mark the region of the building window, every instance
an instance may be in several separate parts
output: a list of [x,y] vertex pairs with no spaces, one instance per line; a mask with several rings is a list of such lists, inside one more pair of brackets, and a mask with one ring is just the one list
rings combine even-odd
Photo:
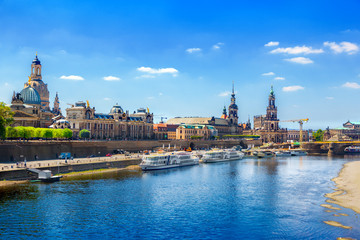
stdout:
[[73,128],[75,128],[75,123],[73,123]]

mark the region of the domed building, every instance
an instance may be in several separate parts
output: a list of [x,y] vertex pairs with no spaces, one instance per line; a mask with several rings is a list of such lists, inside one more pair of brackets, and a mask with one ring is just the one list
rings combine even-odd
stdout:
[[38,92],[33,88],[29,86],[25,88],[20,92],[20,96],[22,99],[24,104],[35,105],[41,105],[41,98]]
[[113,106],[110,111],[110,114],[123,114],[124,112],[122,108],[117,104]]
[[41,68],[41,64],[36,54],[36,58],[32,61],[31,68],[31,74],[20,93],[14,93],[12,99],[10,107],[14,113],[14,121],[13,126],[23,126],[44,127],[48,127],[53,123],[53,119],[56,115],[62,117],[61,112],[59,105],[59,101],[58,94],[56,94],[53,110],[50,110],[49,103],[49,92],[46,84],[42,81]]
[[41,109],[48,111],[50,111],[49,103],[49,93],[47,85],[43,82],[42,77],[41,70],[42,72],[42,66],[40,61],[38,58],[37,53],[35,57],[36,58],[32,61],[31,68],[31,74],[28,82],[24,84],[24,89],[30,86],[36,90],[39,94],[41,99]]
[[96,139],[113,139],[132,140],[149,139],[153,138],[153,115],[144,109],[138,109],[138,112],[134,112],[134,114],[129,114],[129,111],[124,111],[122,107],[117,104],[113,106],[108,114],[100,113],[95,113],[95,107],[91,108],[89,102],[85,103],[85,102],[80,101],[75,103],[72,107],[66,109],[66,115],[71,127],[73,131],[73,136],[76,138],[82,129],[90,130],[91,138]]

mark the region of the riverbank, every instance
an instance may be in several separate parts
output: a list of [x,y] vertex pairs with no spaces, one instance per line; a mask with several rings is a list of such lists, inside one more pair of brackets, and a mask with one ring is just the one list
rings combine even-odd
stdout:
[[101,169],[90,170],[78,172],[73,172],[62,174],[58,174],[63,176],[63,179],[70,179],[74,177],[91,175],[98,174],[108,173],[122,171],[128,171],[137,170],[135,171],[142,169],[138,166],[140,165],[130,165],[128,166],[123,168],[119,168]]
[[[112,173],[127,171],[138,171],[142,169],[137,165],[130,165],[125,167],[119,168],[100,169],[96,169],[90,170],[76,172],[72,172],[61,174],[57,174],[63,176],[63,180],[71,180],[74,178],[86,176],[92,176],[105,174]],[[29,180],[23,180],[19,181],[11,180],[6,180],[4,181],[0,181],[0,189],[10,187],[17,185],[28,183],[31,181]]]
[[336,204],[346,208],[349,208],[360,214],[360,200],[359,202],[360,196],[360,160],[355,162],[351,162],[344,164],[343,168],[340,172],[338,177],[332,179],[335,183],[337,188],[335,192],[325,195],[330,199],[328,202]]

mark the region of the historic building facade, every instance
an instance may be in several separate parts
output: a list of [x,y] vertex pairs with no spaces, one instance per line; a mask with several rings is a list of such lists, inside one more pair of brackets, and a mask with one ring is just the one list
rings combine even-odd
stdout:
[[255,135],[260,135],[263,142],[267,143],[268,142],[281,143],[287,141],[287,129],[281,129],[279,126],[279,120],[277,117],[277,108],[275,104],[276,98],[272,86],[268,99],[268,104],[265,115],[259,115],[254,117],[254,129],[249,131],[245,131],[244,134]]
[[202,139],[207,140],[211,139],[213,137],[217,136],[217,131],[213,126],[207,125],[197,125],[199,124],[193,125],[189,125],[183,124],[185,125],[180,125],[176,130],[176,139],[185,140],[189,140],[193,138],[191,137],[198,137]]
[[329,141],[339,141],[356,140],[360,140],[360,122],[356,122],[348,121],[344,123],[342,127],[331,129],[327,129],[327,133],[326,137],[324,134],[324,140]]
[[138,111],[133,114],[129,114],[128,111],[124,112],[120,105],[114,105],[108,114],[96,113],[95,111],[95,107],[90,108],[89,102],[86,103],[81,101],[76,103],[71,107],[66,109],[66,116],[72,130],[75,138],[79,136],[79,132],[83,129],[90,131],[91,138],[96,139],[111,139],[128,140],[153,139],[153,115],[143,109],[138,109]]
[[235,96],[234,85],[233,85],[230,104],[228,110],[229,114],[227,116],[226,107],[224,107],[223,112],[220,118],[218,117],[180,117],[169,119],[166,124],[176,125],[180,126],[181,125],[200,125],[211,126],[216,129],[219,136],[228,135],[235,135],[241,133],[241,128],[238,123],[238,107],[236,104],[236,100]]
[[61,110],[59,106],[59,99],[57,93],[55,99],[53,111],[49,108],[49,92],[46,84],[42,81],[41,66],[40,61],[36,55],[35,59],[32,61],[31,68],[31,73],[29,78],[20,93],[15,93],[14,91],[10,107],[14,114],[14,122],[11,126],[25,126],[40,127],[45,128],[50,126],[53,122],[53,118],[58,115],[61,115]]

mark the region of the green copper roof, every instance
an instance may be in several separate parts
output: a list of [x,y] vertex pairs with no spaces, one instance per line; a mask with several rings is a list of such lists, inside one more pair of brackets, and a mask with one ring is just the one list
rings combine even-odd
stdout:
[[273,96],[274,95],[273,86],[271,84],[271,88],[270,95]]
[[39,93],[33,88],[29,86],[30,87],[28,87],[24,89],[20,92],[21,97],[23,100],[24,104],[36,104],[41,105],[41,99]]

